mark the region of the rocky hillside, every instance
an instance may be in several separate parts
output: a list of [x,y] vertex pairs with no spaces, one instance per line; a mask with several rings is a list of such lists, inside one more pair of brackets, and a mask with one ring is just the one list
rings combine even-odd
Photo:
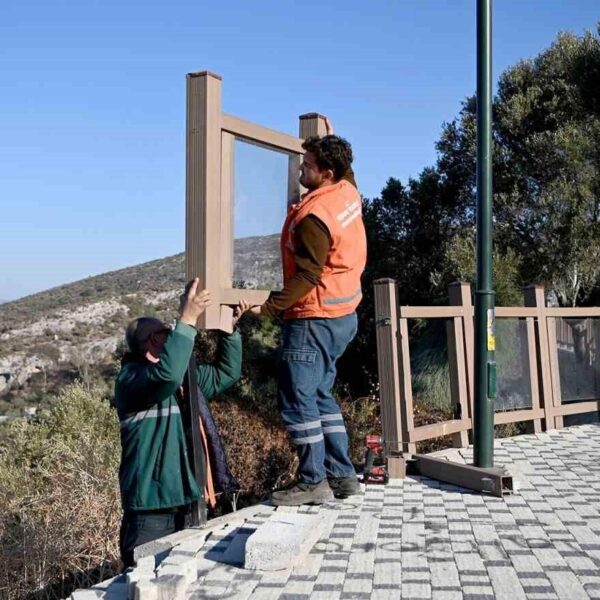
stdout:
[[[179,254],[60,286],[25,298],[0,305],[0,414],[18,414],[40,401],[41,397],[73,379],[78,378],[91,383],[96,378],[106,378],[115,367],[114,353],[121,341],[124,327],[130,319],[143,314],[151,314],[170,322],[176,315],[177,299],[184,285],[184,254]],[[234,285],[253,288],[273,289],[281,284],[279,257],[278,235],[237,239],[234,248]]]

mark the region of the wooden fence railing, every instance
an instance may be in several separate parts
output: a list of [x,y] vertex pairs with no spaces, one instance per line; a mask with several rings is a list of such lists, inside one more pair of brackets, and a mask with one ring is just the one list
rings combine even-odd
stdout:
[[[472,426],[474,390],[474,314],[469,283],[454,283],[449,288],[450,305],[430,307],[399,306],[397,302],[396,283],[389,278],[375,281],[375,308],[382,425],[386,451],[416,451],[416,443],[449,434],[455,447],[467,447]],[[591,412],[600,410],[600,358],[595,350],[598,345],[600,308],[551,308],[545,306],[544,289],[540,286],[529,286],[524,291],[524,307],[496,307],[496,321],[511,319],[523,323],[524,342],[511,346],[509,341],[498,337],[498,344],[507,357],[525,373],[522,379],[529,388],[530,406],[496,411],[494,424],[529,422],[533,432],[563,427],[564,416]],[[445,323],[447,365],[453,419],[415,427],[412,369],[409,320],[443,319]],[[573,354],[588,374],[592,372],[599,385],[592,385],[591,397],[577,399],[562,397],[559,352]],[[563,381],[567,376],[578,377],[577,373],[564,372],[568,368],[563,365]],[[499,386],[503,383],[499,372]]]

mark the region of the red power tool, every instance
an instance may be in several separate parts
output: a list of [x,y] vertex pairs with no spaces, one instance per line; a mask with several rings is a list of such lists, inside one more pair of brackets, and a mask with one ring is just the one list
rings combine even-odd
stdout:
[[[363,472],[363,483],[368,484],[386,484],[389,479],[389,475],[385,463],[385,459],[383,455],[383,441],[381,437],[376,435],[367,435],[365,439],[366,450],[364,471]],[[379,464],[375,465],[376,459]]]

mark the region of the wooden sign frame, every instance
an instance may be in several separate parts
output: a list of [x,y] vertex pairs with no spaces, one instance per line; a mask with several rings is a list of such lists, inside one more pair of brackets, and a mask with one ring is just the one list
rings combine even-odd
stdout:
[[326,134],[325,117],[314,112],[299,116],[299,138],[240,119],[222,112],[222,80],[219,75],[206,71],[187,75],[186,174],[186,234],[185,261],[186,281],[199,276],[202,287],[212,290],[213,303],[202,316],[198,324],[199,328],[230,331],[233,308],[242,298],[254,305],[262,304],[268,296],[269,290],[236,289],[232,286],[233,264],[234,166],[234,148],[236,139],[264,148],[289,154],[288,203],[298,199],[302,191],[297,178],[303,152],[302,143],[307,136]]

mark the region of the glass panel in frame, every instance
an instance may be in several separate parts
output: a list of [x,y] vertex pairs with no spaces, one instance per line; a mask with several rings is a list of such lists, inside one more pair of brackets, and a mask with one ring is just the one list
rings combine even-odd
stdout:
[[[600,357],[598,353],[600,337],[600,318],[556,318],[556,336],[561,395],[562,404],[600,398]],[[597,412],[574,415],[568,415],[564,417],[564,426],[595,422],[599,420]]]
[[452,319],[421,319],[409,320],[410,331],[409,340],[413,399],[416,415],[424,411],[424,422],[415,423],[416,427],[422,425],[453,418],[452,409],[450,374],[448,359],[448,339],[447,334],[448,326],[452,324]]
[[527,323],[525,319],[511,318],[497,318],[496,323],[496,332],[497,346],[495,356],[497,364],[497,395],[495,401],[495,412],[519,409],[532,408],[532,398],[528,342],[527,335]]
[[233,261],[233,288],[278,290],[282,284],[282,279],[279,242],[281,230],[285,219],[288,199],[290,154],[236,139],[234,154],[234,192],[233,225],[234,250]]

